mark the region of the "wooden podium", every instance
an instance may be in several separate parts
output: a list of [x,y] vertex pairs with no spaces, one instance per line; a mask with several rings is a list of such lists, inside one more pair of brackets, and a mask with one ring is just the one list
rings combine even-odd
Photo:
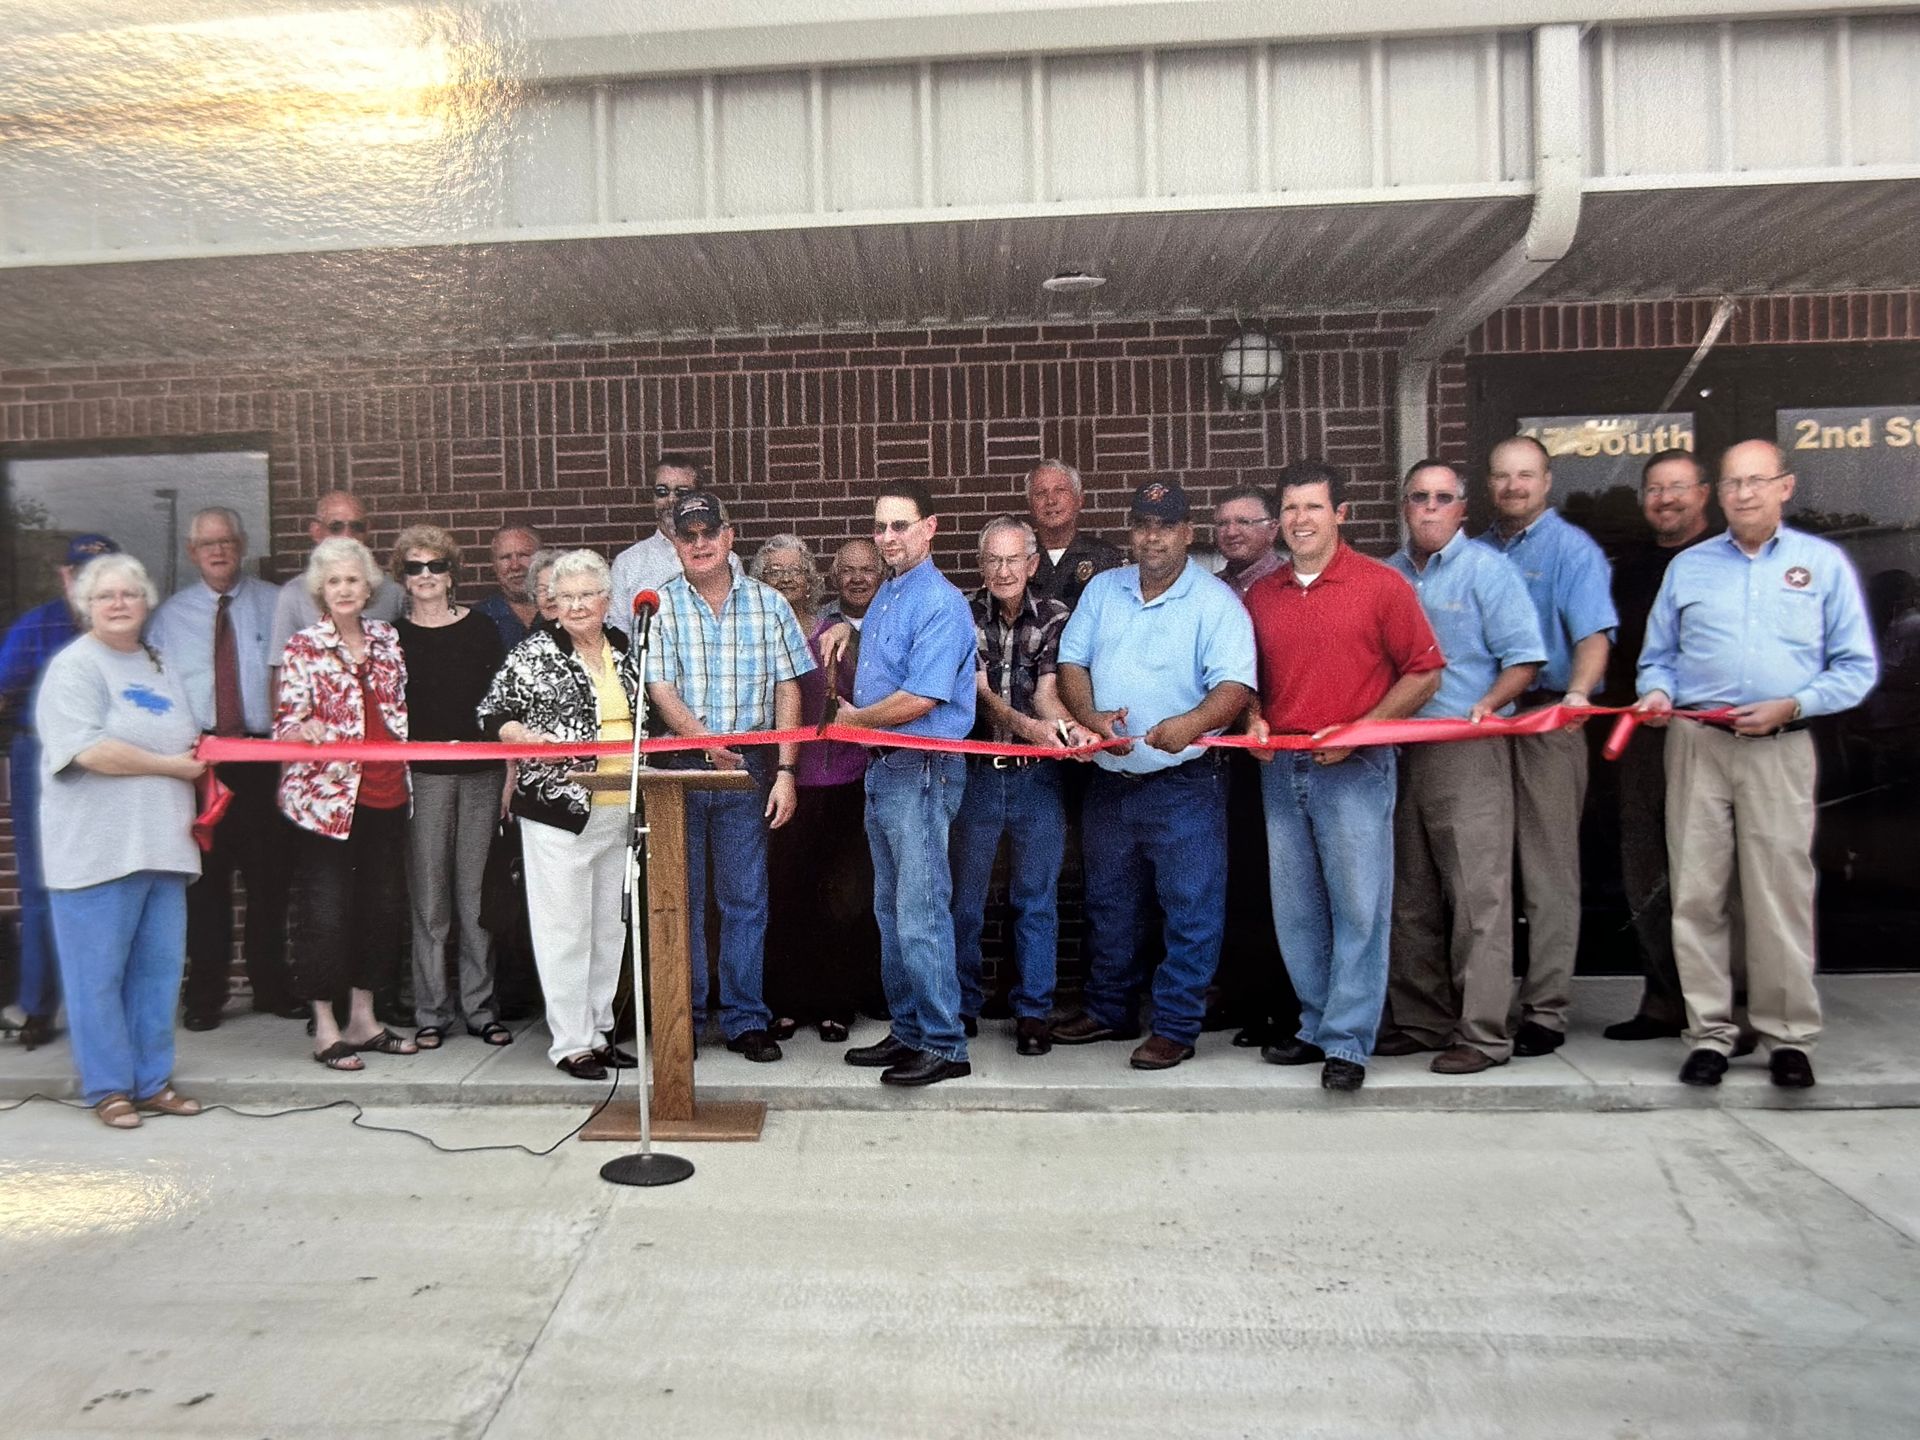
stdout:
[[[638,772],[648,830],[646,875],[648,940],[647,983],[650,1003],[653,1082],[651,1120],[653,1139],[672,1141],[752,1141],[760,1139],[766,1111],[765,1102],[699,1102],[694,1087],[694,1039],[691,1010],[685,792],[691,790],[748,789],[755,783],[747,771],[664,770],[642,766]],[[640,1137],[638,1100],[616,1100],[589,1121],[579,1134],[584,1141],[637,1141]],[[591,791],[628,791],[629,775],[582,772],[572,776]],[[635,974],[636,990],[644,978]]]

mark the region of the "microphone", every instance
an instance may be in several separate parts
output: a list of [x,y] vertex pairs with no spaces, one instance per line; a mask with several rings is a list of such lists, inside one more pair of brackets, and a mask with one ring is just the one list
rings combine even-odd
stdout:
[[659,593],[652,589],[644,589],[637,593],[632,602],[630,622],[630,633],[634,635],[640,647],[645,648],[652,618],[658,612],[660,601]]

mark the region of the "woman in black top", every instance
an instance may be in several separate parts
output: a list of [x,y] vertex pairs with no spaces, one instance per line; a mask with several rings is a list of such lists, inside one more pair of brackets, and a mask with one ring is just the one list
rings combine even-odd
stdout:
[[[495,1019],[489,938],[480,921],[483,878],[492,838],[502,811],[507,772],[499,762],[419,761],[412,763],[413,809],[409,828],[408,873],[411,903],[416,1042],[421,1049],[439,1048],[455,1015],[447,981],[446,951],[451,915],[458,915],[459,1009],[469,1033],[496,1047],[511,1043],[512,1033]],[[461,559],[459,544],[442,528],[420,525],[403,530],[396,543],[391,568],[409,596],[408,616],[397,623],[407,671],[407,699],[411,739],[419,741],[481,741],[476,710],[504,656],[498,629],[488,617],[452,599]]]

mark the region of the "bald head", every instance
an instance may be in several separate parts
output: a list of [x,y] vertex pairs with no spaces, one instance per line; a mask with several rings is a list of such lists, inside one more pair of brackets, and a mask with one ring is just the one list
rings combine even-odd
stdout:
[[310,537],[316,543],[334,536],[350,536],[364,541],[367,529],[365,506],[359,499],[346,491],[332,490],[322,495],[316,504],[314,516],[309,528]]

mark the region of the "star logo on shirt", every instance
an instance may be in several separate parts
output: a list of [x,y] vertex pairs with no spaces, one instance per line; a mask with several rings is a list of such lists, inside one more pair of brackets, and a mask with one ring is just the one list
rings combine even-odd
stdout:
[[1808,568],[1801,566],[1795,566],[1788,569],[1784,574],[1785,583],[1790,587],[1796,589],[1805,589],[1810,585],[1812,577]]

